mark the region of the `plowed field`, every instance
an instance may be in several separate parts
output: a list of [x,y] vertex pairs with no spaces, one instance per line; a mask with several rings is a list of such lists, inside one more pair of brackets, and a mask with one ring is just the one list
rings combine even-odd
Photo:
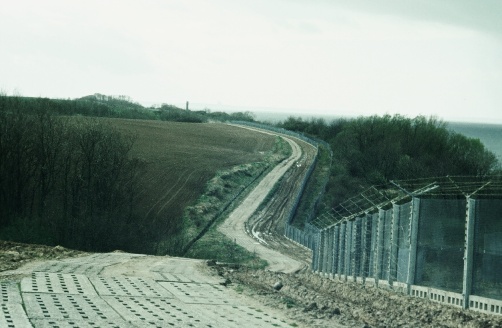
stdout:
[[135,205],[142,216],[149,220],[179,218],[182,214],[185,207],[191,204],[201,195],[208,180],[215,176],[216,172],[236,165],[259,161],[263,159],[265,153],[273,149],[275,137],[220,123],[186,123],[117,119],[105,119],[122,132],[137,134],[137,138],[132,151],[132,155],[140,158],[146,162],[146,171],[140,184],[139,196]]

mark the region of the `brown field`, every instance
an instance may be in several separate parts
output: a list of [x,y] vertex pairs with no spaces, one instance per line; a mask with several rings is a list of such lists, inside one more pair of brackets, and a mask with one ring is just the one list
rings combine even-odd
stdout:
[[233,166],[262,160],[265,153],[272,150],[275,140],[273,136],[254,132],[244,129],[219,123],[184,123],[118,119],[105,119],[122,132],[136,134],[138,138],[135,143],[131,154],[147,162],[145,173],[140,184],[139,194],[135,205],[138,214],[148,221],[153,220],[173,220],[182,216],[184,208],[194,203],[204,190],[207,182],[220,170],[227,169]]

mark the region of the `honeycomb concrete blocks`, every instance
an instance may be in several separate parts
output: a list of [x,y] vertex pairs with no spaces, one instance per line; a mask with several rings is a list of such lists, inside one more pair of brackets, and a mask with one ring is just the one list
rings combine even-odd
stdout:
[[203,273],[199,270],[205,262],[180,258],[152,257],[120,253],[111,253],[93,255],[59,261],[49,261],[35,268],[30,275],[22,279],[20,283],[0,282],[0,327],[12,328],[17,327],[53,328],[80,327],[86,328],[109,327],[121,328],[138,327],[289,327],[286,323],[260,309],[245,305],[233,290],[220,285],[221,279]]

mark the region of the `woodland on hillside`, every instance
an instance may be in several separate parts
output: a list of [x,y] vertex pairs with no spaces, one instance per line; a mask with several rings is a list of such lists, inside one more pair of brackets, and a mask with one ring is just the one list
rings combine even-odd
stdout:
[[433,117],[429,118],[421,116],[409,118],[398,115],[362,117],[354,119],[340,119],[327,122],[322,119],[304,120],[300,118],[290,117],[277,126],[323,140],[329,143],[333,153],[330,176],[325,195],[326,206],[333,207],[346,199],[359,193],[372,185],[386,185],[391,180],[403,180],[430,177],[453,176],[483,176],[501,173],[500,164],[494,154],[486,149],[479,139],[473,139],[449,130],[446,123]]
[[27,102],[20,98],[1,98],[0,107],[0,238],[7,237],[20,241],[62,245],[83,250],[114,249],[131,240],[134,227],[131,207],[141,163],[128,155],[134,142],[134,137],[121,134],[109,126],[90,119],[68,118],[52,114],[47,102],[41,99],[38,107],[32,106],[33,102]]

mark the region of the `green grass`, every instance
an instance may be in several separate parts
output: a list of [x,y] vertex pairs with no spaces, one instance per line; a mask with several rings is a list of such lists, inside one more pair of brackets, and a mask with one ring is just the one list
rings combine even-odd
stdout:
[[281,302],[285,304],[288,309],[293,307],[296,306],[297,306],[297,304],[295,300],[289,297],[285,296],[286,297],[282,297]]
[[[250,192],[263,176],[279,162],[291,155],[291,147],[281,138],[277,138],[274,148],[266,157],[266,161],[260,163],[248,164],[246,170],[235,169],[220,173],[214,178],[209,183],[204,194],[200,197],[199,202],[193,207],[196,208],[204,207],[207,213],[204,213],[206,224],[210,223],[209,227],[203,236],[196,241],[184,255],[195,258],[208,259],[215,259],[220,262],[235,263],[259,269],[268,266],[267,262],[259,258],[254,254],[241,247],[221,233],[217,231],[216,226],[225,219],[240,201]],[[187,235],[192,239],[194,235],[194,224],[186,229],[190,231]],[[220,202],[218,206],[204,206],[212,196],[211,205]],[[220,195],[220,200],[213,195],[216,193]],[[193,212],[193,208],[188,208],[187,212]],[[185,223],[190,224],[189,218]]]
[[322,146],[319,146],[318,160],[314,169],[306,185],[305,190],[300,200],[298,208],[294,217],[293,216],[292,224],[298,228],[302,228],[306,222],[307,218],[312,215],[315,216],[316,213],[325,211],[323,207],[325,202],[321,203],[322,200],[317,197],[324,192],[325,183],[329,178],[331,163],[331,158],[329,152],[329,150]]

